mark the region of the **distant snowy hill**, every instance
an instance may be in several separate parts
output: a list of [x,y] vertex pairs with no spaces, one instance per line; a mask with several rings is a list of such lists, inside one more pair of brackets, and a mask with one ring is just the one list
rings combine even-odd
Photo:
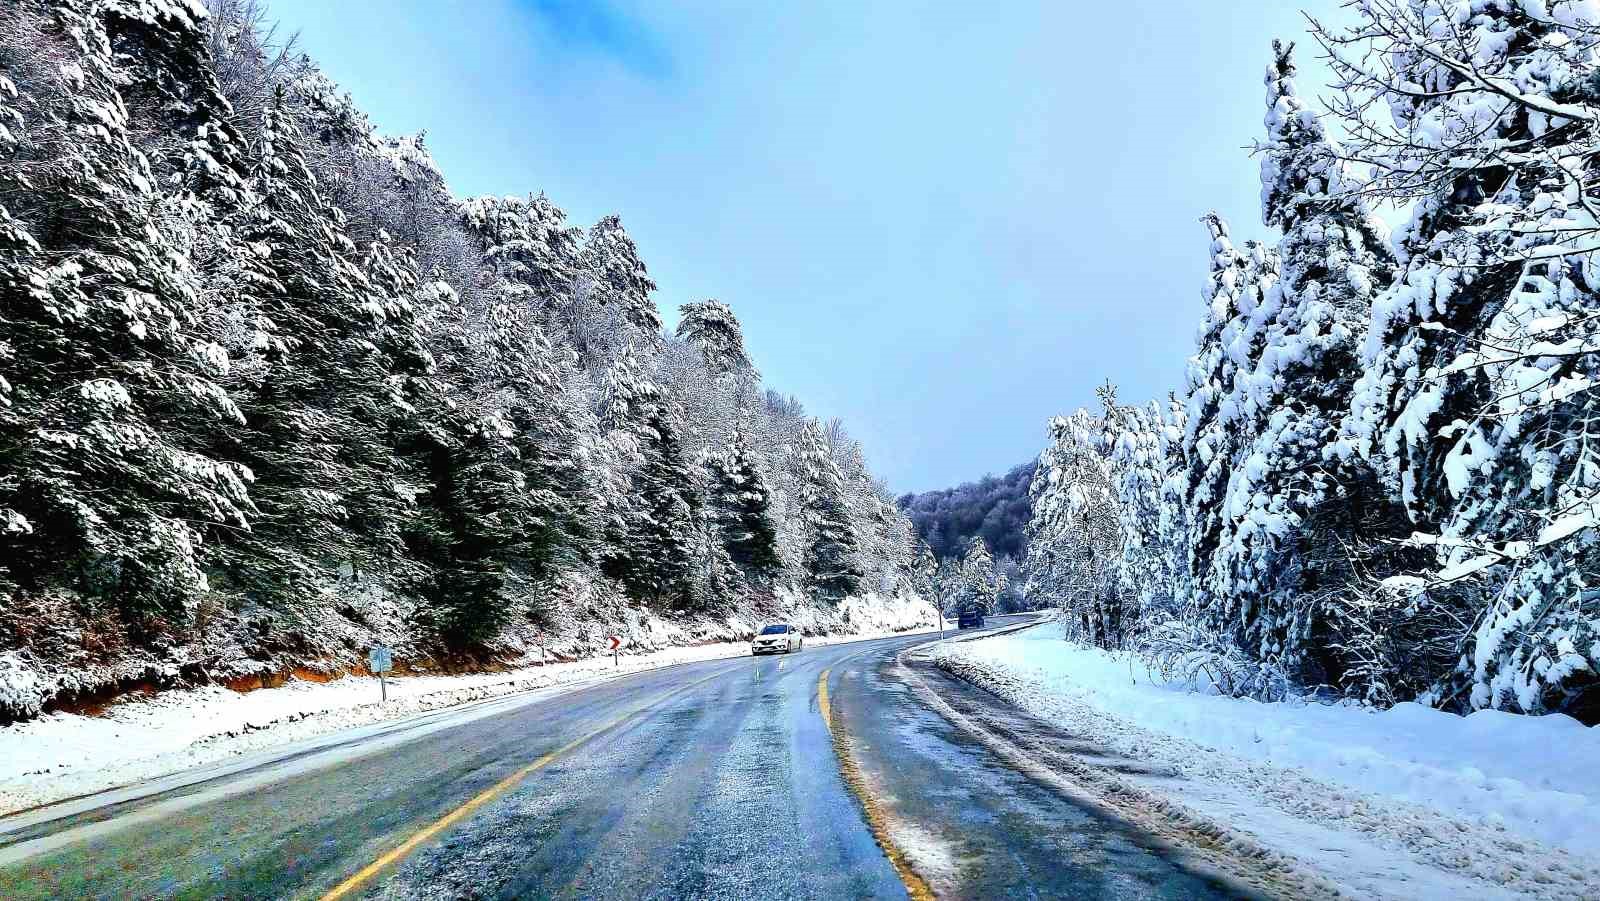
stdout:
[[959,558],[973,536],[982,537],[995,557],[1021,557],[1025,549],[1025,530],[1033,509],[1028,490],[1037,464],[1031,461],[1012,468],[1002,476],[987,475],[981,479],[951,488],[901,495],[897,504],[910,518],[919,536],[928,543],[938,560]]

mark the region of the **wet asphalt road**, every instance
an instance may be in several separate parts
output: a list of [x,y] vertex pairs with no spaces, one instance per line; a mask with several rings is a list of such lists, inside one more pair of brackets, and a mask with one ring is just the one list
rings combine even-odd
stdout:
[[[404,740],[354,744],[310,765],[232,776],[0,834],[0,898],[317,898],[345,883],[351,898],[904,898],[908,890],[874,839],[857,798],[845,784],[818,702],[818,677],[826,670],[835,720],[873,791],[894,814],[891,831],[936,893],[947,897],[1188,898],[1232,897],[1231,891],[1186,867],[1180,854],[1083,808],[1009,768],[908,691],[897,654],[929,639],[919,636],[804,649],[796,655],[704,662],[646,672],[537,700]],[[982,692],[929,670],[939,690],[966,704],[999,704]]]

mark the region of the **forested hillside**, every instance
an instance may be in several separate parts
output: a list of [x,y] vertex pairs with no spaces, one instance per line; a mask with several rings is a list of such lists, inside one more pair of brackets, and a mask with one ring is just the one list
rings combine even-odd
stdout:
[[[1342,144],[1296,84],[1293,46],[1275,45],[1265,79],[1265,133],[1256,137],[1263,219],[1281,238],[1243,241],[1216,215],[1205,217],[1211,265],[1202,296],[1198,345],[1174,397],[1130,406],[1108,385],[1099,408],[1056,419],[1034,483],[1029,594],[1061,606],[1075,635],[1104,646],[1139,648],[1171,669],[1188,669],[1232,692],[1268,697],[1321,687],[1380,704],[1416,699],[1452,710],[1566,711],[1589,723],[1600,721],[1600,592],[1596,592],[1600,459],[1596,457],[1600,367],[1600,192],[1600,9],[1578,2],[1404,0],[1351,6],[1352,28],[1311,27],[1337,78],[1326,93]],[[1409,214],[1393,236],[1373,213],[1383,203]]]
[[383,137],[313,61],[270,43],[266,9],[238,0],[13,0],[0,9],[0,718],[30,715],[48,704],[125,688],[356,667],[371,644],[390,643],[406,666],[470,666],[519,656],[541,631],[552,649],[585,654],[613,627],[660,639],[735,634],[761,617],[787,617],[816,630],[850,628],[927,584],[933,563],[847,433],[812,420],[798,402],[763,388],[731,308],[713,299],[685,305],[675,335],[664,335],[646,262],[616,215],[581,228],[544,194],[457,199],[419,136]]
[[1037,464],[1030,462],[1013,468],[1000,477],[989,475],[975,482],[964,483],[952,488],[902,495],[897,503],[910,518],[919,536],[928,543],[935,556],[941,561],[961,557],[973,536],[982,537],[995,556],[1021,558],[1025,547],[1025,532],[1031,511],[1029,488]]

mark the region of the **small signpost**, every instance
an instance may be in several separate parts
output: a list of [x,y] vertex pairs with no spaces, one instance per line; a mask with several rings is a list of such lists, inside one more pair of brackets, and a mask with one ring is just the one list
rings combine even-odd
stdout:
[[392,649],[385,646],[375,646],[369,652],[369,670],[378,676],[380,683],[380,703],[386,703],[386,684],[384,673],[392,670]]
[[545,635],[541,628],[536,634],[536,640],[541,652],[541,663],[547,662],[547,657],[545,643]]
[[608,637],[609,647],[613,654],[615,668],[620,666],[618,649],[620,648],[621,640],[618,636],[613,635]]

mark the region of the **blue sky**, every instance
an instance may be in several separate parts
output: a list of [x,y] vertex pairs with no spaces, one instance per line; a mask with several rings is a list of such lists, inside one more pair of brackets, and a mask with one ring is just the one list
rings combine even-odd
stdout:
[[[1320,73],[1297,6],[1275,2],[971,3],[604,3],[599,0],[267,0],[268,12],[390,133],[425,131],[456,194],[547,192],[579,225],[619,212],[661,288],[657,299],[670,326],[680,303],[716,296],[734,307],[768,385],[799,396],[814,415],[842,417],[894,491],[926,490],[1002,471],[1039,453],[1048,417],[1094,401],[1093,387],[1111,377],[1125,400],[1143,400],[1179,388],[1200,312],[1208,243],[1198,217],[1214,207],[1232,221],[1236,237],[1260,235],[1257,166],[1245,148],[1262,133],[1263,75],[1274,35],[1301,40],[1303,93],[1318,86]],[[1338,21],[1337,0],[1312,0],[1310,10]]]

